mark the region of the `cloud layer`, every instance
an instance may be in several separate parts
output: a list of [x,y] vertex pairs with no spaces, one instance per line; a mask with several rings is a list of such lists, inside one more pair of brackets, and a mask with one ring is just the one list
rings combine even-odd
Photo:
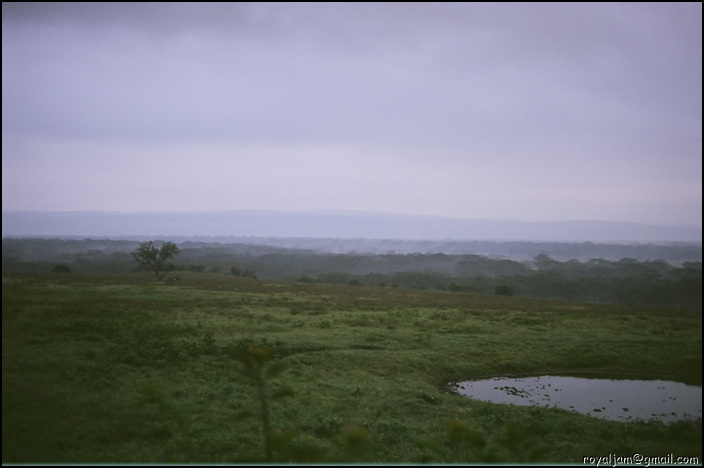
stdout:
[[528,220],[600,219],[701,226],[701,4],[491,4],[487,3],[277,4],[244,3],[188,4],[39,4],[3,3],[3,210],[116,210],[120,211],[254,209],[347,209],[451,216],[513,218]]

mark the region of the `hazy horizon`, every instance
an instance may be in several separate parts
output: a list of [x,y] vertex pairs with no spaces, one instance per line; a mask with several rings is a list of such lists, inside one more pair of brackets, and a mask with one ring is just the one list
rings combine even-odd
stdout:
[[87,236],[113,238],[123,236],[238,237],[267,237],[405,239],[520,241],[593,242],[639,243],[644,242],[701,242],[702,230],[695,226],[661,226],[638,223],[579,220],[542,222],[501,219],[465,219],[434,216],[406,215],[372,212],[353,212],[338,210],[295,210],[287,211],[265,210],[231,210],[204,212],[118,212],[96,211],[48,212],[2,212],[2,237],[59,236]]
[[171,214],[212,214],[234,212],[257,212],[315,214],[342,214],[399,217],[432,218],[441,218],[468,221],[510,221],[532,223],[577,222],[605,222],[624,223],[665,227],[677,227],[698,228],[699,226],[696,222],[688,223],[652,223],[629,221],[623,221],[603,219],[579,219],[575,218],[530,220],[528,219],[501,217],[476,217],[472,218],[457,216],[394,212],[366,210],[320,209],[260,209],[245,208],[241,209],[193,210],[166,209],[162,210],[22,210],[2,209],[3,213],[39,213],[43,214],[56,213],[98,213],[121,214],[138,214],[142,215],[166,213]]
[[2,3],[2,211],[7,212],[213,212],[245,210],[358,212],[471,220],[519,220],[523,222],[604,221],[701,228],[702,224],[702,20],[702,3],[73,3]]

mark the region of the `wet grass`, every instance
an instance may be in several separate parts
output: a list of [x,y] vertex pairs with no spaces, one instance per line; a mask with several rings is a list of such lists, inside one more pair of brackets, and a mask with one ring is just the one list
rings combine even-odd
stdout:
[[[212,274],[181,274],[179,280],[159,283],[147,275],[84,277],[77,275],[3,276],[3,462],[86,463],[227,463],[267,461],[331,463],[335,462],[440,463],[467,462],[582,462],[583,457],[610,454],[701,456],[701,422],[627,424],[602,420],[555,409],[506,406],[466,399],[447,391],[447,382],[504,374],[574,371],[658,377],[701,385],[701,311],[575,304],[511,297],[306,283],[278,283]],[[279,373],[264,374],[263,381],[241,374],[242,353],[252,349],[266,349]],[[269,432],[263,438],[261,408],[267,407]]]

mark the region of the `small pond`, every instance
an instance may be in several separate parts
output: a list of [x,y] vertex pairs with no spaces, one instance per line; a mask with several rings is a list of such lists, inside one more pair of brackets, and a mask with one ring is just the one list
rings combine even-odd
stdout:
[[525,406],[538,406],[560,408],[600,418],[624,422],[637,421],[657,420],[668,423],[683,419],[694,420],[702,417],[702,386],[692,386],[677,382],[658,380],[628,380],[596,379],[561,376],[539,376],[518,378],[500,377],[483,380],[452,383],[451,387],[459,394],[479,400],[492,402]]

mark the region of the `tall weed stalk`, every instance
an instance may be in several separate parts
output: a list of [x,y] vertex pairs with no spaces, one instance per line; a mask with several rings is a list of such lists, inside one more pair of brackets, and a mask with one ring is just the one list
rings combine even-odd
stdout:
[[285,395],[281,391],[273,396],[268,385],[268,381],[281,373],[286,367],[284,363],[274,360],[272,352],[269,348],[258,346],[254,346],[241,353],[237,356],[239,363],[238,372],[245,377],[254,385],[260,405],[260,418],[262,426],[262,433],[265,457],[267,461],[272,461],[273,457],[272,443],[270,421],[270,400],[275,397]]

